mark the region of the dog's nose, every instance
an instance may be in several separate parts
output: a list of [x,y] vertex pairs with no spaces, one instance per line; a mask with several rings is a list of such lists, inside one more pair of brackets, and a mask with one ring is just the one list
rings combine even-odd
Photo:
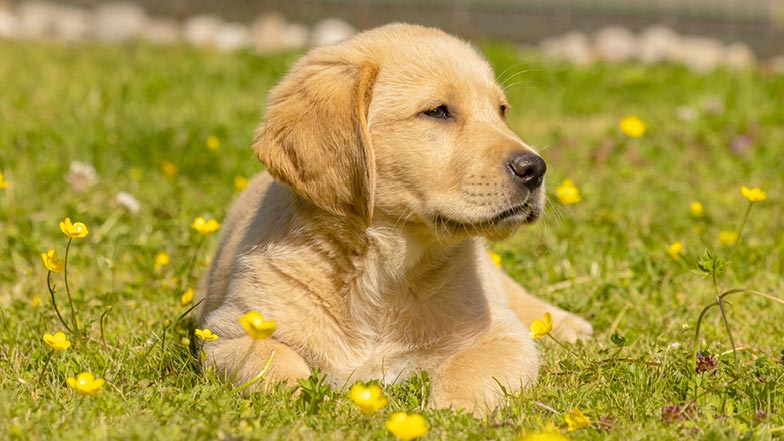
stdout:
[[521,184],[531,191],[542,184],[544,175],[547,167],[545,161],[538,155],[531,153],[519,153],[514,155],[509,159],[508,164],[510,169]]

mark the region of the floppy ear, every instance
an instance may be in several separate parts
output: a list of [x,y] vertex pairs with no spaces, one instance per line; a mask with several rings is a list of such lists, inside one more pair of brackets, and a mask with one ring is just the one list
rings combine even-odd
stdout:
[[270,93],[265,121],[256,133],[253,147],[257,156],[267,167],[272,176],[286,184],[305,199],[334,214],[357,217],[366,227],[372,218],[375,183],[375,158],[369,135],[367,116],[370,91],[378,71],[377,67],[369,63],[358,65],[338,58],[331,48],[315,49],[295,65],[291,72]]

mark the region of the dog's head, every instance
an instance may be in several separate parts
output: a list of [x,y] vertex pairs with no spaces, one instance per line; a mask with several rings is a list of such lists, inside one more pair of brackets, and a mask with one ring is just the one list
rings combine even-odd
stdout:
[[484,235],[492,239],[503,238],[521,224],[535,221],[542,213],[544,202],[543,180],[546,166],[543,160],[510,129],[505,119],[509,106],[490,66],[471,46],[436,29],[397,24],[362,33],[338,45],[314,49],[301,59],[270,95],[265,123],[258,130],[253,148],[274,177],[282,181],[305,199],[334,214],[353,217],[365,227],[374,219],[408,225],[424,226],[440,235]]

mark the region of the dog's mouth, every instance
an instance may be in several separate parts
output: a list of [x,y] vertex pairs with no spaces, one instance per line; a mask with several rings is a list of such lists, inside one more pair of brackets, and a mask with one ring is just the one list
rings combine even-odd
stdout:
[[505,209],[484,219],[470,220],[459,220],[441,213],[436,213],[431,219],[436,226],[441,225],[446,225],[458,230],[469,230],[484,229],[501,226],[511,225],[527,224],[535,222],[541,216],[541,209],[529,202],[525,202]]

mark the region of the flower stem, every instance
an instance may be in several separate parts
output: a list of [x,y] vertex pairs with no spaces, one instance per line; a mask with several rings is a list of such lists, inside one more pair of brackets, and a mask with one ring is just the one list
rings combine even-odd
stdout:
[[202,234],[196,246],[186,269],[184,280],[184,284],[182,289],[187,289],[190,283],[190,281],[197,257],[201,247],[207,237]]
[[753,202],[749,202],[749,203],[746,210],[740,227],[739,226],[737,241],[736,239],[735,247],[733,247],[733,251],[741,242],[742,236],[744,229],[749,217],[751,209],[754,204]]
[[275,355],[274,349],[270,354],[270,355],[265,364],[263,368],[254,378],[238,387],[232,390],[230,393],[238,392],[249,387],[263,378],[263,377],[268,371]]
[[105,325],[104,325],[106,318],[108,314],[112,309],[112,307],[111,306],[107,306],[101,316],[99,321],[100,329],[101,342],[102,342],[104,346],[107,346],[105,338],[104,329]]
[[69,332],[73,334],[73,332],[61,315],[57,306],[55,298],[55,291],[51,284],[51,276],[52,272],[50,270],[47,275],[47,285],[50,295],[52,305],[60,321],[63,325]]
[[729,324],[724,307],[724,303],[721,297],[719,297],[716,302],[719,308],[724,325],[727,332],[731,347],[733,355],[736,376],[739,374],[739,369],[737,355],[737,351]]
[[51,359],[54,352],[54,350],[50,350],[47,355],[47,357],[43,366],[41,369],[41,375],[42,377]]
[[[696,375],[697,357],[700,331],[702,320],[709,309],[715,306],[719,306],[722,311],[722,315],[729,334],[729,328],[727,324],[723,309],[722,302],[724,298],[732,294],[743,293],[759,296],[784,305],[784,300],[768,294],[759,291],[742,288],[736,288],[721,293],[717,296],[715,301],[704,307],[699,316],[695,328],[695,334],[693,346],[692,369],[692,373]],[[736,349],[730,333],[730,337],[733,353],[733,355],[736,355]],[[695,399],[697,392],[695,388]],[[737,358],[736,361],[736,371],[737,369]]]
[[79,337],[83,336],[78,332],[79,328],[76,316],[76,314],[70,291],[68,280],[68,264],[69,252],[70,248],[73,238],[69,237],[68,244],[67,242],[64,263],[64,277],[66,293],[68,298],[72,324],[76,333]]
[[577,354],[570,348],[562,342],[561,341],[557,339],[549,333],[546,335],[557,344],[568,352],[572,355],[576,357],[580,356]]

